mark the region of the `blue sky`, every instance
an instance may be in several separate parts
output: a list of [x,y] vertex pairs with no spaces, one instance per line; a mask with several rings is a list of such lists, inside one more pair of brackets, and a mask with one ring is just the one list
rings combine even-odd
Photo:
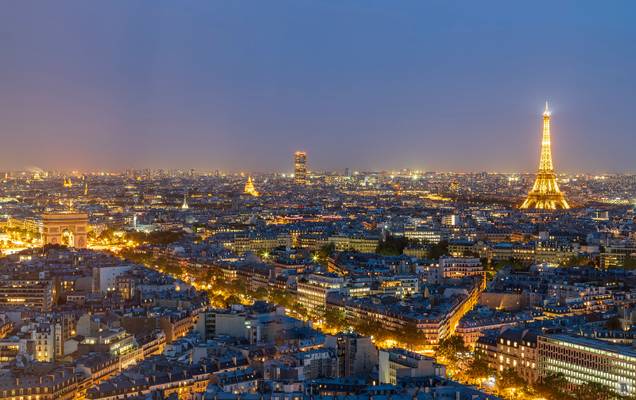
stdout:
[[553,151],[557,170],[575,172],[634,171],[636,88],[636,3],[629,1],[353,1],[212,1],[23,1],[5,2],[0,18],[0,170],[35,165],[48,169],[121,169],[129,167],[163,167],[257,171],[290,170],[293,150],[306,150],[311,169],[393,169],[409,167],[430,170],[475,171],[532,171],[537,167],[543,102],[549,98],[553,109]]

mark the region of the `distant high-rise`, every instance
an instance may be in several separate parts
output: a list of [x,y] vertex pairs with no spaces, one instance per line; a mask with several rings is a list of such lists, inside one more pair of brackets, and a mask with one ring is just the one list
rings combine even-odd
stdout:
[[543,115],[543,130],[541,150],[539,169],[533,186],[527,197],[520,208],[525,209],[545,209],[549,210],[562,209],[569,209],[570,207],[564,195],[560,190],[556,181],[556,175],[554,171],[551,152],[551,141],[550,122],[551,114],[546,101],[546,106]]
[[302,185],[307,184],[307,177],[306,160],[307,156],[305,152],[297,151],[294,156],[294,180],[296,184]]

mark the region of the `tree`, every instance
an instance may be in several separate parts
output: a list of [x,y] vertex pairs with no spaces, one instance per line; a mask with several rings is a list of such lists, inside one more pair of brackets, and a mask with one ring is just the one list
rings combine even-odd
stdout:
[[317,253],[318,259],[321,260],[325,260],[332,255],[335,251],[335,244],[332,242],[328,242],[320,247]]
[[496,272],[500,271],[501,270],[507,266],[509,264],[505,261],[498,261],[492,264],[492,269]]
[[204,274],[203,279],[207,282],[209,282],[216,278],[214,269],[209,269],[204,272]]
[[411,324],[406,325],[404,329],[400,332],[399,341],[404,343],[413,348],[420,346],[422,343],[422,335],[416,325],[411,323]]
[[175,242],[181,239],[184,235],[184,231],[154,231],[147,235],[147,241],[152,244],[165,245]]
[[573,397],[567,392],[567,386],[568,382],[563,374],[559,373],[560,374],[551,374],[541,379],[534,385],[534,389],[537,394],[548,399],[569,399]]
[[98,239],[102,240],[113,241],[114,239],[114,231],[110,228],[106,228],[99,234]]
[[440,257],[448,254],[448,241],[444,240],[441,241],[430,245],[429,253],[429,257],[432,259],[439,259]]
[[616,397],[612,391],[608,386],[599,383],[593,382],[588,382],[582,385],[578,385],[574,391],[575,398],[578,400],[604,400],[615,399]]
[[43,253],[47,254],[49,250],[56,250],[67,249],[67,246],[59,244],[47,244],[43,246]]
[[296,303],[292,303],[289,308],[290,309],[300,315],[306,317],[308,313],[307,308],[300,303],[298,302],[294,302]]
[[212,304],[215,306],[224,308],[227,307],[227,302],[225,301],[225,297],[221,294],[213,294],[211,298],[210,299]]
[[389,334],[386,330],[381,324],[376,321],[366,321],[357,321],[353,326],[354,330],[358,333],[365,336],[373,336],[374,339],[378,341],[383,341],[389,338]]
[[286,292],[278,289],[273,289],[269,294],[269,298],[272,303],[282,306],[286,308],[292,308],[293,302],[290,295]]
[[237,295],[233,294],[229,296],[225,299],[225,300],[228,305],[237,304],[241,304],[240,299]]
[[263,287],[258,287],[260,288],[257,288],[253,295],[254,298],[260,300],[266,300],[268,297],[268,291],[267,289]]
[[347,325],[346,316],[343,310],[336,308],[332,307],[328,307],[325,312],[325,321],[327,326],[336,330],[339,331],[343,330]]
[[376,248],[376,253],[387,256],[395,256],[403,254],[403,250],[408,244],[408,239],[404,237],[395,237],[390,235],[384,240],[379,242]]
[[468,366],[466,373],[467,377],[472,380],[480,381],[487,378],[493,374],[494,370],[489,367],[487,360],[482,357],[476,356],[472,360]]
[[525,380],[512,368],[509,368],[504,370],[498,374],[497,385],[499,390],[503,390],[517,388],[522,388],[526,386]]
[[586,266],[593,265],[593,262],[589,258],[582,256],[575,255],[571,257],[566,261],[561,263],[560,265],[563,266]]
[[231,281],[228,285],[228,291],[234,294],[240,294],[244,295],[247,294],[247,289],[246,285],[244,281],[239,279],[238,279]]
[[525,271],[529,270],[529,265],[525,265],[521,263],[513,258],[511,258],[506,261],[500,261],[496,262],[493,266],[494,271],[498,271],[504,268],[509,267],[513,270],[516,271]]
[[464,344],[463,338],[457,335],[453,335],[441,341],[439,344],[437,351],[438,354],[445,359],[450,363],[454,363],[458,361],[460,354],[468,352],[468,348]]

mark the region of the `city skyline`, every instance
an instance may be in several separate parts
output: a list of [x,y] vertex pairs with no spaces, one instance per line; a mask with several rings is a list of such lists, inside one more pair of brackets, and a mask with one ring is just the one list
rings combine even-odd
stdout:
[[13,3],[1,17],[6,63],[0,71],[0,131],[2,135],[0,170],[15,170],[35,166],[48,170],[122,170],[128,168],[148,168],[244,171],[291,171],[289,154],[299,149],[309,152],[309,170],[393,170],[408,168],[430,171],[489,171],[533,173],[536,165],[542,105],[548,97],[555,115],[553,150],[559,172],[606,173],[635,171],[630,150],[636,145],[633,133],[634,82],[629,73],[636,62],[632,44],[636,31],[628,16],[635,5],[626,2],[600,7],[591,2],[536,2],[529,6],[495,2],[485,5],[431,2],[390,5],[372,2],[340,4],[284,2],[254,5],[194,2],[183,8],[166,2],[85,4],[68,1],[52,4]]
[[[560,175],[593,175],[586,171],[573,173],[558,173],[554,170],[551,149],[550,119],[552,112],[546,99],[544,110],[542,114],[543,120],[542,136],[540,148],[539,169],[536,173],[524,171],[443,171],[432,169],[405,168],[353,170],[347,166],[339,170],[329,169],[317,169],[313,171],[307,168],[307,152],[300,150],[293,151],[293,173],[286,170],[276,171],[242,170],[238,171],[214,169],[176,168],[129,168],[105,170],[63,170],[58,169],[48,170],[35,166],[31,166],[20,169],[11,169],[5,172],[31,173],[39,177],[46,177],[50,171],[55,175],[64,174],[79,176],[87,174],[99,174],[110,173],[115,174],[141,170],[166,171],[187,171],[191,173],[208,174],[224,174],[245,176],[247,173],[248,179],[245,189],[245,193],[253,193],[258,197],[258,193],[253,186],[251,174],[276,174],[289,175],[297,185],[305,185],[308,181],[308,174],[313,173],[319,174],[324,173],[344,173],[345,175],[361,173],[379,173],[384,174],[388,173],[397,177],[404,174],[416,176],[423,173],[471,174],[484,172],[493,174],[514,175],[524,175],[533,174],[537,175],[531,194],[537,195],[539,187],[560,197],[565,209],[569,208],[558,188],[556,177]],[[602,173],[596,175],[629,175],[629,171],[620,172]],[[63,187],[72,187],[71,179],[64,176]],[[529,199],[524,204],[521,208],[528,208]],[[545,173],[549,174],[546,178]]]

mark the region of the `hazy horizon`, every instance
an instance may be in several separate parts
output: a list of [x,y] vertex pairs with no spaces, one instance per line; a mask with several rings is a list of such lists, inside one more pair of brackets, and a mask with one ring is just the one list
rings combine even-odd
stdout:
[[[35,173],[39,171],[45,173],[53,174],[53,176],[73,176],[109,174],[123,174],[129,171],[139,171],[148,170],[155,172],[161,170],[165,172],[178,171],[186,173],[192,170],[197,174],[212,174],[217,173],[225,175],[263,175],[277,174],[293,176],[293,166],[286,169],[276,170],[245,170],[216,168],[210,169],[203,169],[188,167],[135,167],[116,169],[49,169],[36,166],[29,166],[24,168],[8,169],[0,170],[0,172],[13,174],[30,172]],[[358,169],[346,167],[337,169],[314,169],[308,168],[308,173],[313,174],[332,173],[342,173],[348,168],[351,174],[358,173],[377,173],[388,174],[406,172],[424,174],[428,173],[465,175],[482,173],[508,175],[535,175],[537,171],[474,170],[470,171],[425,169],[411,168],[383,168]],[[587,175],[591,176],[614,175],[636,175],[636,171],[606,171],[602,172],[584,171],[556,171],[557,175]]]

